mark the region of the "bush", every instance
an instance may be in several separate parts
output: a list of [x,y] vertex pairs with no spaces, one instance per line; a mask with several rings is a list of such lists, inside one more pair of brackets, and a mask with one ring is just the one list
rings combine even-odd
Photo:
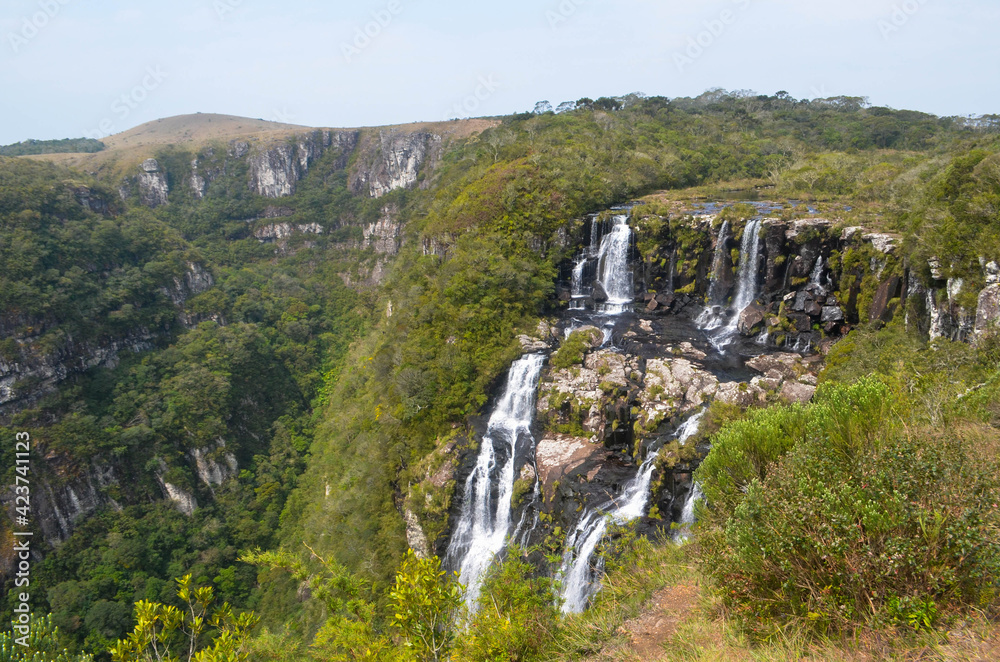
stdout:
[[533,566],[515,557],[516,548],[504,563],[495,565],[484,583],[475,614],[468,619],[467,630],[457,643],[454,659],[497,662],[535,660],[542,659],[542,646],[550,639],[557,626],[559,617],[550,578],[533,577],[535,570]]
[[[786,618],[800,619],[823,629],[848,630],[860,621],[894,622],[915,627],[930,627],[943,608],[963,609],[997,606],[1000,577],[1000,520],[996,509],[1000,499],[1000,437],[995,429],[972,423],[943,431],[927,427],[908,429],[899,425],[895,409],[899,399],[884,385],[870,377],[850,386],[832,385],[820,391],[816,405],[777,408],[727,426],[719,433],[714,460],[698,472],[709,501],[709,521],[715,524],[701,539],[705,570],[716,580],[725,602],[753,632],[764,633]],[[798,442],[780,452],[797,435]],[[769,435],[767,423],[776,425]]]

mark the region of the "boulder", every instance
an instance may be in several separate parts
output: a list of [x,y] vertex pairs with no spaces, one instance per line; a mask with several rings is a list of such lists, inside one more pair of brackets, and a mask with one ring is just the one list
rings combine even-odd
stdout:
[[845,316],[843,311],[839,306],[833,305],[829,305],[822,307],[821,316],[821,321],[825,323],[835,324],[836,323],[844,320]]
[[737,327],[739,332],[745,336],[752,336],[758,334],[766,315],[765,309],[755,302],[745,308],[739,315]]
[[598,445],[592,444],[588,439],[560,434],[547,434],[538,442],[535,453],[535,461],[539,480],[542,484],[543,492],[548,499],[552,498],[555,483],[563,477],[589,462],[603,457],[607,453]]
[[750,406],[757,402],[764,402],[766,398],[766,392],[757,384],[752,382],[749,384],[737,382],[727,382],[719,385],[715,397],[716,400],[727,404],[733,404],[745,408]]
[[794,381],[786,381],[783,386],[780,392],[781,397],[791,403],[806,403],[810,401],[816,392],[816,387],[814,386]]
[[798,354],[790,353],[774,353],[772,354],[765,354],[749,359],[745,365],[769,378],[795,379],[797,373],[796,366],[801,364],[801,358]]
[[595,303],[601,303],[606,302],[609,298],[603,286],[599,281],[595,281],[591,297]]
[[518,340],[521,346],[523,352],[528,353],[546,351],[549,347],[548,343],[536,338],[526,335],[519,335]]
[[996,261],[992,261],[984,265],[985,277],[987,286],[1000,284],[1000,266]]

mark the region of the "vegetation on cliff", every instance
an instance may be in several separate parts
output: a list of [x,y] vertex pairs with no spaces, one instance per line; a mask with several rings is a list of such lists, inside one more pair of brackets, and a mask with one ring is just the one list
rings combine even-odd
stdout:
[[[1000,255],[997,135],[949,118],[872,107],[848,98],[815,101],[714,92],[695,99],[600,100],[568,113],[512,116],[474,138],[453,143],[416,187],[373,200],[350,194],[339,154],[322,157],[281,205],[251,194],[239,167],[219,174],[203,200],[182,185],[195,155],[176,145],[155,155],[171,181],[170,203],[153,209],[115,200],[118,181],[102,181],[32,161],[0,158],[0,295],[5,333],[0,358],[9,363],[128,340],[114,360],[81,370],[3,420],[6,431],[28,427],[61,468],[38,476],[57,484],[99,462],[113,467],[119,479],[101,510],[83,514],[70,537],[38,564],[39,595],[73,649],[101,654],[133,628],[133,602],[179,605],[172,579],[190,574],[238,610],[254,610],[264,622],[254,648],[259,659],[284,659],[282,648],[331,660],[344,653],[334,627],[372,617],[357,638],[398,652],[402,630],[387,609],[407,545],[401,509],[412,487],[426,482],[426,458],[444,442],[464,443],[498,376],[519,351],[516,336],[559,305],[554,295],[557,269],[580,241],[580,215],[663,189],[694,197],[734,188],[812,203],[847,203],[842,220],[902,235],[902,256],[917,273],[934,257],[947,277],[964,278],[962,303],[984,284],[979,257]],[[967,610],[996,606],[995,514],[986,511],[997,423],[996,350],[947,344],[930,347],[900,317],[887,328],[858,329],[830,359],[825,394],[807,408],[766,410],[725,425],[713,438],[719,450],[702,469],[709,501],[700,546],[730,572],[709,572],[730,614],[762,614],[742,619],[755,632],[770,632],[791,617],[821,629],[843,629],[874,620],[935,625]],[[617,567],[592,614],[563,622],[549,609],[548,586],[514,562],[498,569],[495,611],[484,610],[453,645],[467,659],[550,659],[587,653],[583,638],[613,637],[626,587],[637,585],[636,601],[679,572],[674,552],[642,541],[619,551],[643,565]],[[362,230],[390,209],[403,228],[401,252],[391,260],[364,246]],[[193,468],[191,452],[208,448],[221,467],[231,451],[240,469],[221,484],[206,483]],[[345,602],[306,598],[301,584],[332,567]],[[270,223],[315,224],[324,231],[276,242],[253,235],[255,227]],[[162,480],[194,496],[199,506],[190,517],[160,500]],[[436,495],[422,514],[440,519],[426,530],[443,533],[450,495]],[[869,561],[854,526],[859,521],[879,535],[879,552]],[[259,568],[239,556],[257,547],[285,556]],[[107,204],[104,212],[84,208],[75,193],[82,185]],[[891,498],[897,507],[865,523],[872,506]],[[854,401],[874,400],[878,410],[858,420]],[[649,223],[672,223],[666,206],[649,210]],[[821,450],[843,433],[844,454],[825,455]],[[734,466],[753,466],[754,473],[727,484]],[[37,380],[15,386],[17,394],[36,394]],[[212,277],[191,288],[192,266]],[[416,582],[445,602],[449,596],[422,579]],[[815,553],[801,558],[788,551],[807,543]],[[831,555],[857,563],[847,568],[826,562]],[[787,587],[777,577],[794,571],[799,582]],[[643,575],[667,556],[671,568]],[[703,251],[699,237],[689,236],[686,246]],[[410,564],[402,574],[434,571]],[[878,378],[847,386],[869,372]],[[518,636],[500,637],[506,623]],[[678,271],[693,267],[682,254]]]

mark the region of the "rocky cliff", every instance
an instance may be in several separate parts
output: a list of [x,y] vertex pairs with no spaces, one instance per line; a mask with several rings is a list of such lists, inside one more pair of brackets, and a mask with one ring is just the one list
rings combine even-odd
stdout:
[[366,136],[360,147],[358,159],[349,182],[350,189],[353,193],[378,198],[393,190],[414,187],[425,164],[431,167],[440,157],[442,142],[441,136],[426,132],[407,133],[394,130],[382,130]]

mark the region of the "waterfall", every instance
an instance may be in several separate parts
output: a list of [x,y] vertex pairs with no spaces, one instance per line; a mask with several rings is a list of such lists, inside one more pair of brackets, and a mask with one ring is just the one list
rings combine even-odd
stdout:
[[675,288],[675,276],[677,251],[675,247],[671,252],[669,265],[668,284],[668,292],[673,292]]
[[[680,542],[686,541],[689,538],[691,526],[695,523],[694,509],[697,502],[704,497],[699,484],[694,483],[691,491],[687,498],[683,507],[678,529],[674,537],[675,541]],[[680,434],[681,438],[685,440],[696,434],[701,420],[704,414],[704,409],[686,422]],[[687,427],[690,423],[691,427]]]
[[575,264],[572,272],[570,309],[582,309],[585,307],[582,300],[587,296],[584,290],[583,279],[588,259],[585,255],[578,258]]
[[[560,574],[563,585],[563,599],[562,612],[567,613],[579,613],[585,609],[589,600],[600,587],[599,581],[603,571],[603,564],[600,559],[596,568],[591,567],[592,556],[606,532],[609,522],[621,525],[643,516],[648,502],[650,484],[659,450],[649,456],[640,468],[637,474],[625,487],[620,497],[586,512],[567,539]],[[676,438],[682,444],[697,432],[703,412],[699,412],[687,420],[677,431]]]
[[[760,244],[759,232],[761,225],[761,219],[753,219],[748,222],[744,230],[741,243],[740,260],[737,289],[732,308],[734,315],[734,320],[738,320],[739,314],[756,300],[757,293],[757,275],[759,270],[760,258],[759,248]],[[734,329],[736,324],[732,323]]]
[[[761,219],[752,219],[747,222],[742,237],[736,291],[729,312],[730,316],[728,321],[723,327],[721,321],[725,311],[719,312],[711,305],[702,313],[702,317],[711,316],[711,324],[702,325],[703,330],[714,331],[708,338],[717,351],[723,352],[738,333],[738,326],[740,314],[753,303],[757,296],[757,279],[760,263],[760,240],[759,233],[761,226]],[[719,254],[717,249],[717,260]]]
[[723,312],[720,299],[719,284],[721,274],[725,264],[725,246],[728,240],[728,233],[729,225],[728,221],[724,221],[720,229],[714,253],[706,307],[697,320],[698,327],[704,330],[711,330],[721,326]]
[[475,607],[484,575],[495,555],[503,549],[511,524],[511,497],[515,480],[515,465],[518,458],[534,443],[530,429],[534,414],[536,390],[544,359],[542,354],[530,354],[514,362],[509,370],[505,388],[489,419],[487,431],[482,440],[476,465],[466,482],[462,512],[452,536],[448,551],[448,560],[460,573],[460,580],[466,587],[466,601],[470,608]]
[[816,263],[810,277],[810,283],[818,287],[821,293],[825,293],[825,288],[822,283],[822,279],[824,267],[822,254],[817,259]]
[[592,216],[590,219],[591,223],[590,228],[590,243],[588,253],[588,257],[596,257],[599,251],[600,243],[600,237],[598,221],[596,216]]
[[675,534],[674,539],[678,544],[689,540],[691,528],[695,522],[695,517],[694,510],[697,502],[705,498],[698,483],[694,483],[691,491],[686,500],[681,514],[680,525]]
[[729,225],[728,221],[724,221],[720,230],[713,258],[712,274],[710,278],[710,283],[708,295],[708,305],[715,305],[721,304],[719,290],[719,282],[721,273],[725,263],[726,248],[725,247],[728,240],[728,233]]
[[598,256],[597,278],[608,298],[601,308],[602,312],[618,314],[629,310],[634,297],[632,272],[629,267],[629,255],[632,243],[632,231],[628,224],[628,215],[615,215],[612,228],[601,240]]

